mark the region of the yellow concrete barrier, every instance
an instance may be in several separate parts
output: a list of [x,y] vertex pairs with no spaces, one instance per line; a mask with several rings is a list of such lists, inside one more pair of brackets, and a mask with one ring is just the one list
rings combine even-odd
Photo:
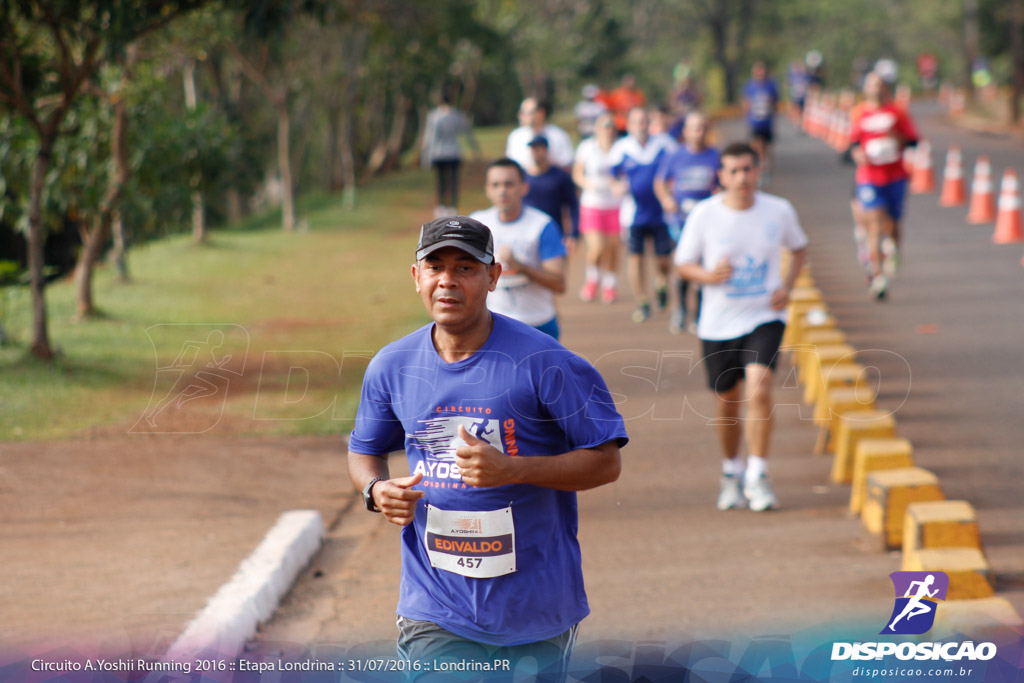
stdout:
[[907,571],[910,554],[922,549],[949,548],[969,548],[982,549],[980,532],[975,511],[972,505],[966,501],[958,500],[945,500],[941,501],[912,503],[907,508],[904,524],[903,547],[903,568]]
[[865,497],[868,473],[880,470],[914,467],[912,444],[906,438],[860,439],[854,450],[854,463],[851,494],[849,508],[852,513],[860,513]]
[[802,342],[802,334],[814,329],[832,329],[836,326],[834,318],[829,314],[827,306],[822,302],[791,302],[787,307],[787,323],[782,342],[783,346],[788,347]]
[[804,401],[809,405],[814,405],[820,397],[824,397],[829,389],[840,387],[864,387],[867,383],[867,376],[864,372],[865,368],[850,357],[843,357],[836,360],[829,361],[824,365],[819,364],[815,367],[815,358],[810,361],[812,366],[808,373],[808,377],[804,387]]
[[990,568],[982,552],[975,548],[938,548],[916,550],[904,563],[907,571],[943,571],[949,576],[949,588],[946,601],[992,597],[994,593],[993,582]]
[[818,455],[835,451],[835,439],[838,432],[839,418],[849,412],[856,411],[875,410],[875,392],[872,387],[864,386],[845,387],[841,386],[829,389],[815,404],[814,417],[815,424],[819,425],[819,433],[814,452]]
[[[798,379],[805,384],[805,401],[809,403],[813,402],[817,387],[810,391],[812,381],[818,381],[820,387],[821,374],[823,370],[840,362],[855,363],[857,359],[856,350],[853,346],[845,343],[815,345],[801,354],[797,368],[798,372]],[[808,393],[812,397],[807,401]]]
[[847,343],[847,339],[844,332],[835,328],[805,332],[802,336],[801,344],[783,348],[791,353],[792,361],[792,365],[799,368],[801,362],[801,355],[806,352],[811,351],[819,346],[826,345]]
[[942,500],[944,497],[937,478],[932,472],[916,467],[874,471],[868,474],[866,497],[861,510],[861,518],[867,529],[872,533],[880,536],[884,549],[897,549],[902,547],[905,516],[907,505],[917,502]]
[[839,416],[837,429],[835,435],[835,452],[831,474],[831,480],[836,483],[850,483],[853,477],[854,455],[857,444],[861,439],[895,437],[895,420],[890,412],[878,410],[856,410],[847,412]]
[[1009,631],[1014,631],[1018,634],[1024,630],[1024,621],[1014,608],[1005,598],[995,597],[957,600],[940,604],[936,612],[935,621],[932,628],[925,637],[931,640],[944,639],[962,634],[982,640],[991,640],[1001,635],[1011,635]]

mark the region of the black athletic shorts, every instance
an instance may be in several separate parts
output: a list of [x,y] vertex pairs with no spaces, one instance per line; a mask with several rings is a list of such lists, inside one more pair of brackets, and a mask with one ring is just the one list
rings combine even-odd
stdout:
[[744,369],[747,364],[757,363],[775,369],[786,324],[780,321],[772,321],[759,326],[749,333],[739,338],[726,340],[701,340],[703,359],[707,374],[709,388],[718,393],[723,393],[732,389],[745,375]]

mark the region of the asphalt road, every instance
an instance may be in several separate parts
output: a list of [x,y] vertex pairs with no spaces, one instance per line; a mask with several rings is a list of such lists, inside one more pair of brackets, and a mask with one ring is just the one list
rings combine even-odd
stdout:
[[[719,457],[713,427],[707,424],[714,408],[700,372],[690,371],[699,350],[694,337],[669,335],[665,314],[639,325],[630,321],[631,304],[582,304],[575,296],[581,277],[581,258],[574,259],[572,293],[560,300],[565,345],[596,363],[617,395],[631,436],[618,483],[580,494],[580,535],[592,615],[584,621],[579,639],[674,640],[715,636],[757,636],[860,623],[879,629],[893,606],[889,573],[900,569],[900,554],[880,552],[877,540],[847,513],[848,487],[829,484],[830,458],[812,455],[815,433],[786,362],[779,369],[772,475],[782,508],[769,513],[715,510]],[[781,124],[771,191],[791,199],[811,240],[810,259],[815,279],[849,340],[878,372],[879,407],[895,411],[899,433],[914,443],[916,463],[937,473],[948,499],[965,499],[975,506],[999,593],[1024,614],[1024,421],[1020,415],[1024,370],[1020,348],[1024,333],[1024,245],[991,245],[992,226],[966,226],[964,209],[940,209],[936,195],[909,198],[902,266],[886,303],[871,301],[854,258],[849,207],[853,170],[840,164],[832,149]],[[399,584],[398,529],[365,512],[353,494],[323,549],[252,647],[283,651],[315,643],[392,645],[396,634],[393,611]],[[932,140],[939,182],[945,147],[954,140],[962,146],[969,173],[978,152],[991,155],[995,179],[1011,161],[1022,161],[1022,141],[960,131],[942,122],[934,104],[916,108],[923,133]],[[722,127],[720,141],[742,133],[735,124]]]

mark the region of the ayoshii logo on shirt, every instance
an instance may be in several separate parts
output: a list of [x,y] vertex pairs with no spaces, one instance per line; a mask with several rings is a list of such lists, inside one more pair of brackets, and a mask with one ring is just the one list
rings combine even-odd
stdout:
[[412,473],[422,473],[425,479],[443,480],[448,481],[455,480],[461,482],[461,474],[457,465],[455,453],[456,449],[467,444],[458,436],[458,428],[461,424],[471,434],[502,451],[501,433],[499,420],[491,419],[484,414],[480,416],[452,415],[439,416],[418,421],[423,426],[407,436],[412,444],[422,455]]

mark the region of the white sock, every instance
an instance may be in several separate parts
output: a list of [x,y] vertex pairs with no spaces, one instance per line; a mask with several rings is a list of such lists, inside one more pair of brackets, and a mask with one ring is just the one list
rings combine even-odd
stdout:
[[749,455],[747,459],[747,463],[745,477],[748,482],[756,479],[763,475],[767,475],[767,460],[761,456]]
[[610,289],[616,287],[617,283],[617,275],[614,273],[606,271],[603,276],[602,280],[604,289]]
[[722,471],[725,476],[739,476],[743,473],[744,469],[743,459],[740,457],[734,457],[732,458],[726,458],[722,460]]
[[588,282],[592,282],[596,283],[600,277],[600,271],[598,267],[594,265],[588,265],[586,269],[585,280]]

